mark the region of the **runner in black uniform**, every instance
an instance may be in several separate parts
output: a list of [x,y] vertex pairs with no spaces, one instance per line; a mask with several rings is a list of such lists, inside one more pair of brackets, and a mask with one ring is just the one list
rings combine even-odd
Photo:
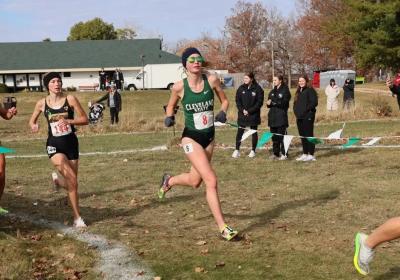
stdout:
[[[5,169],[6,165],[5,156],[4,154],[0,154],[0,199],[1,199],[5,186]],[[14,107],[10,108],[7,110],[4,108],[0,106],[0,115],[3,119],[8,120],[10,119],[17,114],[17,109]],[[0,215],[8,213],[9,212],[1,207],[0,208]]]
[[[44,75],[43,82],[49,93],[47,97],[42,99],[37,102],[29,123],[33,132],[37,132],[39,128],[37,121],[42,111],[48,123],[48,137],[46,147],[48,156],[53,164],[61,175],[59,178],[56,172],[52,174],[54,183],[58,186],[65,188],[68,192],[69,199],[72,207],[74,218],[74,227],[87,227],[80,215],[77,190],[78,186],[77,176],[78,172],[79,153],[78,140],[75,133],[75,125],[84,125],[88,124],[88,119],[84,111],[77,98],[71,95],[67,95],[63,93],[61,76],[55,72],[51,72]],[[78,116],[74,114],[76,112]]]
[[164,175],[162,181],[158,194],[159,198],[163,199],[166,193],[171,187],[176,185],[191,186],[197,189],[204,180],[206,187],[206,198],[210,209],[224,239],[230,240],[236,236],[238,232],[230,227],[225,223],[220,204],[217,187],[217,178],[210,162],[212,157],[214,144],[214,93],[216,94],[221,103],[221,110],[217,115],[215,120],[221,122],[226,122],[226,113],[229,103],[221,87],[219,79],[214,75],[207,76],[202,74],[202,64],[204,60],[199,51],[194,48],[187,48],[182,55],[182,63],[187,71],[187,78],[174,84],[169,102],[166,109],[166,114],[165,125],[168,127],[174,125],[174,109],[180,98],[184,109],[185,121],[185,128],[182,137],[182,145],[186,155],[192,165],[189,173],[184,173],[176,176]]

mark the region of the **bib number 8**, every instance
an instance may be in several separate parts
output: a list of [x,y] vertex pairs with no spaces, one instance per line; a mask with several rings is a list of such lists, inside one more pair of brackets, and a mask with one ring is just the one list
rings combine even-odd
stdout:
[[203,115],[202,117],[202,121],[204,125],[207,125],[208,121],[208,119],[206,115]]

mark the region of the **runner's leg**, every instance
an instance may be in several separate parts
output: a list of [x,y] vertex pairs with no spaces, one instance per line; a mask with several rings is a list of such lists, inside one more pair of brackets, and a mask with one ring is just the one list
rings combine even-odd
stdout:
[[69,199],[73,210],[74,220],[80,217],[78,196],[77,189],[78,187],[77,178],[78,160],[74,160],[72,161],[68,160],[64,154],[59,153],[52,156],[51,160],[53,164],[57,169],[60,174],[64,177],[65,186],[67,190]]

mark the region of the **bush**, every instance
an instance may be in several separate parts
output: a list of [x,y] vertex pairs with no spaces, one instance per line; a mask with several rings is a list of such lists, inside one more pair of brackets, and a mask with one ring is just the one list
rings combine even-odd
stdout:
[[8,93],[9,92],[8,87],[4,84],[0,83],[0,93]]
[[392,109],[390,105],[389,106],[389,102],[381,97],[377,97],[372,100],[373,110],[377,115],[383,117],[387,117],[392,115]]

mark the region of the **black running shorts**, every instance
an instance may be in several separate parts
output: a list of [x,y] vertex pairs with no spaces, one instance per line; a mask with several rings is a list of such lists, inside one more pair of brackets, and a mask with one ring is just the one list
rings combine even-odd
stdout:
[[182,133],[182,138],[185,137],[191,138],[192,139],[203,147],[204,149],[208,147],[210,143],[214,140],[215,134],[215,130],[213,129],[206,133],[188,129],[189,128],[184,128],[183,135]]
[[47,153],[49,157],[50,158],[56,154],[59,153],[65,154],[67,156],[68,160],[74,160],[79,159],[79,145],[77,137],[75,133],[72,133],[64,136],[56,137],[52,136],[48,137],[46,145]]

